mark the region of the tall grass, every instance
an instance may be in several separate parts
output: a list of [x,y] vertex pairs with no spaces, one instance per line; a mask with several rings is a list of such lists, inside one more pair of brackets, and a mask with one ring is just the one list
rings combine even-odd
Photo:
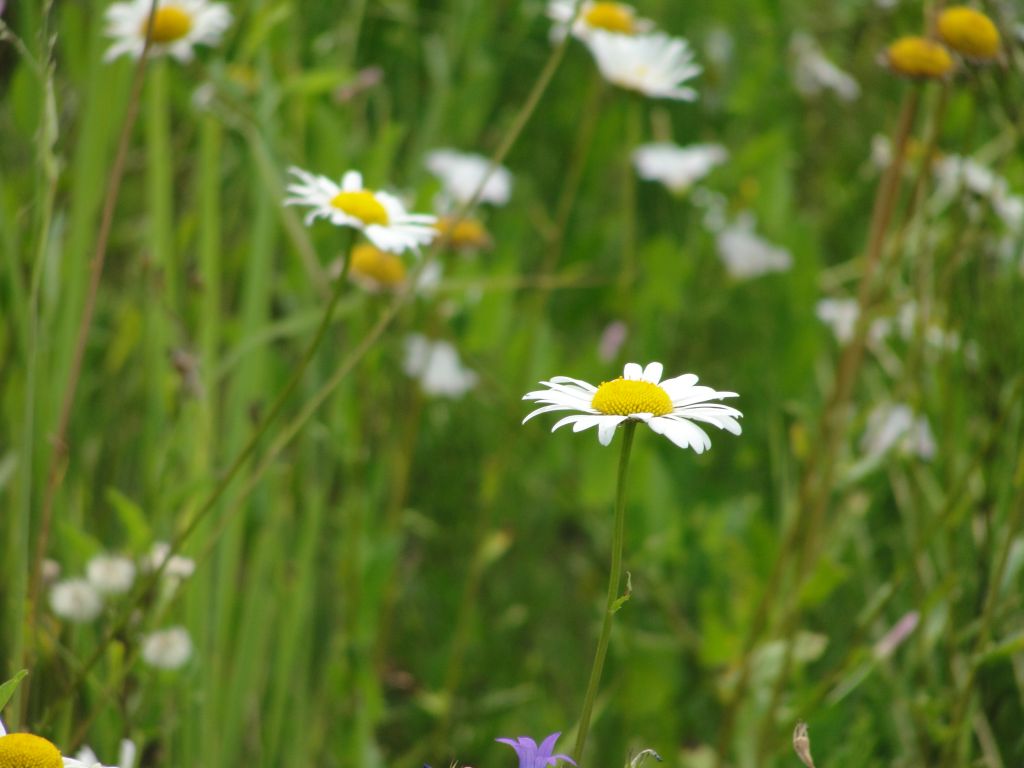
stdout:
[[[150,62],[69,428],[48,553],[73,577],[101,550],[142,557],[156,540],[175,540],[214,499],[183,548],[198,569],[173,595],[156,589],[113,601],[94,624],[62,623],[41,599],[35,632],[27,631],[25,604],[59,409],[69,379],[105,187],[130,93],[131,63],[103,63],[103,1],[50,4],[17,0],[0,16],[18,38],[0,41],[0,545],[0,680],[31,659],[25,691],[1,712],[8,726],[39,731],[69,752],[85,740],[108,762],[125,735],[143,746],[142,765],[381,766],[512,761],[494,737],[576,730],[605,597],[617,455],[586,434],[549,433],[540,420],[522,427],[522,394],[553,374],[607,381],[628,361],[657,360],[739,394],[745,432],[696,457],[641,429],[633,449],[624,561],[633,593],[617,614],[583,765],[626,762],[627,753],[654,747],[671,765],[794,766],[789,737],[796,719],[807,720],[819,766],[1016,766],[1024,762],[1024,652],[1020,589],[1024,559],[1022,239],[962,184],[950,201],[937,194],[934,163],[953,154],[975,156],[1024,191],[1020,112],[1024,60],[1010,3],[984,3],[1004,30],[1004,62],[940,85],[901,82],[875,61],[890,39],[923,28],[919,3],[885,10],[870,2],[642,2],[641,13],[694,43],[704,67],[697,104],[642,101],[598,81],[582,44],[552,49],[542,3],[395,0],[344,3],[238,0],[226,43],[187,65]],[[348,283],[306,370],[300,367],[333,293],[329,273],[348,239],[326,223],[307,228],[282,202],[286,168],[293,164],[335,176],[354,166],[374,185],[406,190],[416,210],[430,210],[438,185],[422,167],[423,153],[440,145],[505,156],[517,182],[508,207],[480,208],[496,247],[471,257],[437,248],[445,278],[435,294],[367,295]],[[755,212],[758,231],[794,254],[792,270],[741,282],[725,274],[698,200],[634,178],[628,152],[638,140],[723,143],[731,159],[701,185],[725,196],[727,216]],[[452,341],[480,381],[463,399],[429,398],[402,372],[404,335],[415,330]],[[792,86],[789,40],[794,30],[809,30],[864,90],[857,102],[801,97]],[[884,401],[906,402],[930,420],[937,446],[930,461],[897,450],[872,459],[861,446],[870,411]],[[855,297],[868,260],[878,259],[863,300],[863,356],[848,382],[842,350],[814,312],[822,295]],[[907,98],[921,100],[908,122],[907,157],[874,242],[869,236],[880,173],[869,160],[873,136],[894,134]],[[142,633],[179,623],[190,629],[196,652],[184,669],[160,672],[138,661]],[[895,317],[911,298],[929,314],[906,334],[872,339],[871,320]],[[230,486],[224,475],[261,428],[296,370],[303,374]],[[601,360],[597,342],[610,322],[624,321],[630,335],[612,360]],[[878,644],[911,611],[921,620],[894,650]],[[380,84],[349,89],[366,67],[381,67]],[[957,334],[958,345],[935,345],[932,325]],[[729,57],[707,52],[731,39]]]

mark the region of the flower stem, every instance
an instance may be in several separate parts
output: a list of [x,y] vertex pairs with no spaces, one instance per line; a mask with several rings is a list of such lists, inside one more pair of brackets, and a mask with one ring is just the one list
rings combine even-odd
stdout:
[[584,750],[593,708],[599,685],[610,637],[612,618],[616,610],[622,569],[622,556],[625,528],[625,507],[626,489],[629,461],[637,422],[630,420],[625,423],[623,431],[623,440],[619,463],[615,509],[615,523],[607,597],[601,632],[596,650],[579,724],[573,754],[574,759],[579,763]]

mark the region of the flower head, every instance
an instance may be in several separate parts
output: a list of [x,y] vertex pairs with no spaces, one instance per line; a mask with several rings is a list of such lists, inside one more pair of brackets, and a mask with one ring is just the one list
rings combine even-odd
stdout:
[[407,273],[405,265],[399,256],[380,249],[369,243],[357,243],[350,252],[349,279],[367,291],[376,292],[394,291],[405,284]]
[[[195,45],[212,46],[218,44],[233,17],[224,3],[212,3],[205,0],[158,0],[152,23],[151,55],[168,55],[182,62],[192,61]],[[109,61],[126,54],[136,59],[140,57],[145,46],[147,31],[150,27],[150,11],[153,0],[130,0],[112,4],[106,11],[107,35],[115,40],[103,58]]]
[[716,243],[719,254],[729,273],[733,278],[741,280],[754,278],[771,272],[787,271],[791,268],[793,260],[791,254],[785,249],[772,244],[757,234],[753,217],[748,214],[739,217],[737,221],[721,230],[716,237]]
[[551,431],[572,423],[574,433],[596,426],[600,443],[606,445],[610,444],[616,428],[627,420],[644,422],[655,432],[664,436],[681,448],[692,447],[695,452],[701,453],[712,445],[707,433],[694,422],[702,422],[739,435],[742,429],[736,419],[743,416],[737,409],[710,401],[736,397],[736,393],[717,391],[709,387],[697,385],[698,377],[692,373],[661,381],[663,365],[653,361],[644,368],[634,362],[626,364],[622,377],[594,386],[584,381],[563,376],[542,382],[548,389],[527,393],[523,399],[535,401],[543,405],[527,415],[523,423],[540,414],[557,411],[578,411],[557,422]]
[[860,87],[856,80],[826,57],[815,39],[804,33],[797,33],[790,40],[790,49],[794,58],[794,83],[797,90],[802,96],[813,97],[831,89],[842,101],[854,101],[860,96]]
[[519,758],[519,768],[540,768],[557,765],[560,760],[575,766],[575,761],[566,754],[553,754],[555,744],[560,736],[560,732],[555,732],[546,737],[539,746],[532,738],[527,737],[511,738],[500,738],[495,740],[513,748]]
[[493,164],[489,158],[476,154],[459,152],[451,149],[438,149],[428,153],[425,159],[425,167],[441,181],[445,194],[459,204],[467,204],[473,201],[478,189],[480,190],[475,201],[503,205],[507,203],[511,195],[512,173],[503,166]]
[[942,79],[953,70],[954,63],[948,51],[942,44],[921,36],[906,36],[898,39],[889,46],[885,56],[888,66],[899,74],[915,78],[929,78]]
[[151,666],[161,669],[173,670],[182,667],[191,657],[193,649],[191,638],[187,630],[183,627],[178,626],[148,634],[143,638],[141,654],[144,661]]
[[639,176],[644,179],[663,183],[668,189],[677,194],[684,192],[696,182],[705,177],[712,169],[726,161],[728,154],[723,146],[716,144],[699,144],[683,147],[666,142],[645,144],[634,150],[632,154],[633,162]]
[[458,398],[476,385],[478,378],[475,372],[463,366],[455,347],[446,341],[433,341],[419,334],[412,334],[405,339],[405,356],[403,367],[406,374],[419,380],[420,386],[426,395]]
[[681,38],[674,38],[660,33],[630,36],[596,30],[585,40],[604,78],[619,87],[637,91],[651,97],[690,101],[697,100],[697,91],[682,84],[700,74],[702,68],[694,62],[694,56],[688,42]]
[[51,589],[49,597],[50,606],[56,615],[70,622],[81,623],[89,622],[97,618],[103,609],[103,600],[100,594],[92,584],[85,579],[74,578],[57,582]]
[[87,580],[102,594],[123,594],[130,590],[134,581],[136,570],[135,565],[131,559],[123,556],[109,555],[98,555],[89,561],[86,568]]
[[623,35],[630,35],[652,31],[655,25],[649,20],[638,17],[634,8],[626,3],[585,0],[579,4],[576,0],[548,0],[547,15],[554,23],[551,36],[554,41],[560,41],[571,31],[574,37],[585,41],[593,31],[602,31]]
[[470,251],[489,250],[493,245],[493,239],[482,221],[476,218],[464,217],[459,218],[447,216],[440,216],[436,225],[441,243],[457,251]]
[[431,215],[407,213],[400,199],[388,193],[364,188],[362,175],[355,171],[345,172],[340,185],[323,176],[317,176],[293,166],[290,171],[298,181],[289,185],[287,189],[291,196],[285,200],[285,205],[300,205],[312,208],[305,218],[307,225],[319,218],[323,218],[338,226],[350,227],[361,231],[380,249],[394,253],[417,249],[421,245],[429,244],[436,235],[435,224],[437,218]]
[[142,561],[144,569],[153,571],[163,566],[163,577],[177,581],[180,581],[191,577],[195,571],[195,563],[193,559],[178,555],[171,555],[171,546],[166,542],[158,541],[153,544],[149,554]]
[[994,59],[999,55],[1001,41],[997,27],[987,15],[970,7],[960,5],[944,9],[938,16],[937,25],[939,34],[945,43],[963,56],[980,61]]

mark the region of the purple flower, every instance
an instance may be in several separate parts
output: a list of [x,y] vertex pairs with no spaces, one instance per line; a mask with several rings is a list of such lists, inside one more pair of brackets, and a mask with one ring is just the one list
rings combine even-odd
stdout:
[[554,766],[560,761],[565,761],[576,767],[575,761],[566,754],[552,754],[555,744],[561,732],[555,732],[546,737],[539,746],[534,740],[528,737],[521,737],[517,739],[503,738],[496,739],[496,741],[509,745],[515,750],[519,758],[519,768],[544,768],[548,766]]

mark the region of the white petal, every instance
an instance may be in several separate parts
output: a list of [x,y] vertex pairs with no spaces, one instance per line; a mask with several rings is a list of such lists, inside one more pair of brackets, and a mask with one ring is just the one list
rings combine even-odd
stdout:
[[643,370],[639,364],[635,363],[627,363],[624,367],[623,378],[627,380],[642,380],[643,374]]
[[654,384],[658,384],[663,373],[663,365],[659,362],[652,362],[647,365],[642,374],[642,380]]
[[571,410],[570,407],[558,404],[547,405],[533,411],[526,416],[521,423],[524,424],[536,416],[545,413],[558,411]]
[[618,425],[628,417],[620,416],[604,416],[599,424],[599,430],[598,434],[601,445],[606,446],[610,444],[614,436],[615,431]]

